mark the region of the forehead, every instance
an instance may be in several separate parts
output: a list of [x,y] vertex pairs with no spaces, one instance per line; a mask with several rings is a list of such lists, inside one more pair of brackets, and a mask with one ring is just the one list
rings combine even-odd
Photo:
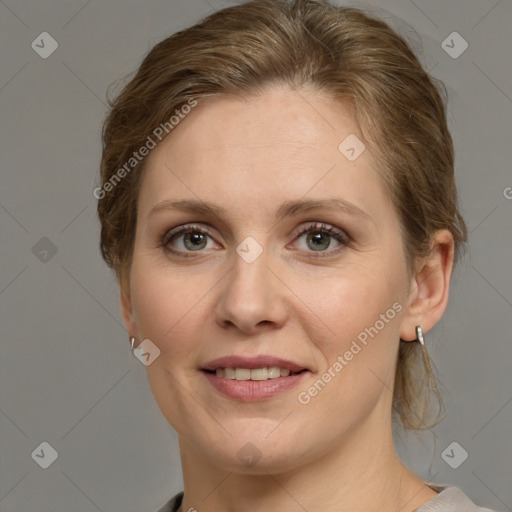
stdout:
[[267,88],[263,94],[246,99],[223,95],[211,97],[198,104],[148,156],[139,198],[139,208],[142,216],[157,203],[164,200],[186,197],[224,203],[228,201],[232,207],[259,214],[262,204],[300,198],[306,195],[313,198],[339,196],[364,208],[372,203],[381,208],[386,207],[386,196],[372,156],[366,149],[354,160],[349,160],[345,152],[347,144],[339,144],[346,140],[357,143],[362,137],[351,105],[338,102],[308,90],[296,91],[287,87]]
[[[285,86],[268,86],[262,94],[245,98],[229,95],[219,95],[203,99],[199,105],[187,115],[153,154],[161,154],[167,150],[171,151],[173,156],[180,158],[186,157],[191,164],[213,154],[228,161],[239,157],[254,156],[242,167],[246,168],[252,161],[275,157],[283,159],[289,157],[292,164],[294,154],[298,151],[305,153],[320,152],[335,159],[339,156],[338,144],[345,136],[352,134],[362,138],[354,116],[353,107],[348,103],[342,104],[317,93],[307,90],[296,91]],[[352,167],[358,167],[356,162]],[[272,152],[266,151],[270,147]]]

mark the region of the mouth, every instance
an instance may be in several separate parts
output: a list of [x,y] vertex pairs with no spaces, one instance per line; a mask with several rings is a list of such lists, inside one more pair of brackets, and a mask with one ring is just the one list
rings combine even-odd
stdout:
[[273,356],[259,356],[250,358],[242,356],[228,356],[210,361],[200,369],[211,386],[219,393],[237,401],[248,402],[267,400],[294,387],[311,373],[309,369],[298,363]]
[[309,371],[305,369],[295,372],[290,371],[289,369],[276,366],[272,366],[270,367],[255,368],[251,369],[249,368],[231,367],[221,368],[221,367],[211,370],[204,369],[203,371],[216,376],[239,381],[263,381],[293,376]]
[[[240,375],[240,380],[248,380],[246,371],[258,370],[270,372],[270,378],[276,378],[280,376],[285,376],[286,371],[293,373],[299,373],[309,368],[299,363],[274,356],[267,355],[251,356],[232,355],[218,358],[209,362],[202,366],[201,370],[205,371],[214,372],[218,370],[228,370],[227,378],[232,378],[230,370],[234,370],[236,375]],[[259,374],[255,373],[256,381]],[[279,374],[276,373],[279,369]]]

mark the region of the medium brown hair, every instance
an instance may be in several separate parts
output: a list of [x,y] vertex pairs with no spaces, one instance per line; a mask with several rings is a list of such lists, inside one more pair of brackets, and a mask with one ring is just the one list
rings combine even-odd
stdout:
[[[121,288],[128,289],[135,234],[138,195],[145,159],[132,162],[133,155],[153,137],[157,126],[167,126],[166,134],[173,133],[168,120],[185,105],[213,95],[226,94],[245,97],[262,93],[268,84],[286,84],[295,90],[308,87],[332,99],[352,105],[365,143],[379,164],[379,172],[400,218],[403,244],[409,274],[413,276],[415,259],[429,254],[433,232],[447,228],[454,236],[456,264],[467,237],[467,229],[459,210],[454,174],[454,149],[446,118],[446,89],[425,71],[407,42],[385,22],[354,7],[336,7],[322,0],[254,0],[213,13],[196,25],[176,33],[154,46],[144,59],[135,75],[113,101],[109,100],[110,111],[104,122],[101,167],[102,187],[97,209],[101,225],[100,250],[107,264],[114,269]],[[402,342],[399,348],[392,407],[401,427],[412,429],[427,429],[439,422],[439,417],[428,423],[433,394],[441,410],[443,406],[428,353],[420,344]]]

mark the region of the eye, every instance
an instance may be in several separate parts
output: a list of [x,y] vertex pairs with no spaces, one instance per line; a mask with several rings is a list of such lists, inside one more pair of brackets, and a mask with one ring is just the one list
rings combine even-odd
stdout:
[[[176,229],[166,232],[159,243],[166,253],[182,257],[191,257],[194,255],[186,253],[200,252],[204,249],[208,249],[208,238],[212,238],[212,232],[207,226],[189,225],[178,226]],[[310,257],[324,257],[322,253],[326,252],[326,257],[338,252],[342,249],[326,251],[331,245],[333,238],[343,248],[350,243],[350,237],[343,231],[328,225],[321,223],[316,223],[299,229],[295,236],[297,240],[305,234],[309,235],[305,238],[306,248],[301,250],[312,253]],[[178,248],[176,250],[170,247]]]
[[[201,250],[207,248],[207,242],[208,238],[211,238],[211,232],[208,227],[202,227],[195,225],[185,225],[177,228],[166,233],[163,237],[160,245],[164,248],[165,251],[180,256],[188,257],[187,252],[196,252]],[[178,247],[179,250],[175,250],[168,247],[170,245],[180,245],[183,247]],[[181,243],[175,244],[181,239]]]
[[[331,226],[321,223],[312,225],[306,226],[300,229],[296,234],[297,240],[305,234],[309,235],[305,238],[306,249],[303,249],[307,252],[315,252],[317,253],[314,257],[321,257],[325,256],[318,253],[322,253],[327,252],[327,255],[332,255],[332,253],[336,253],[342,249],[326,251],[331,245],[333,237],[337,243],[343,247],[347,245],[350,241],[350,238],[347,234],[340,230]],[[312,248],[312,251],[307,250]]]

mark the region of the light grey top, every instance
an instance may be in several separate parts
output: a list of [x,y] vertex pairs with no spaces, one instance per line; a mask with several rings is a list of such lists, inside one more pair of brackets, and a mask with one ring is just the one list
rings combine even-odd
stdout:
[[[438,495],[428,501],[419,508],[414,512],[498,512],[490,509],[479,507],[473,502],[458,488],[454,486],[433,484],[430,482],[429,486],[439,493]],[[183,495],[183,491],[181,491],[155,512],[176,512],[182,503]]]

